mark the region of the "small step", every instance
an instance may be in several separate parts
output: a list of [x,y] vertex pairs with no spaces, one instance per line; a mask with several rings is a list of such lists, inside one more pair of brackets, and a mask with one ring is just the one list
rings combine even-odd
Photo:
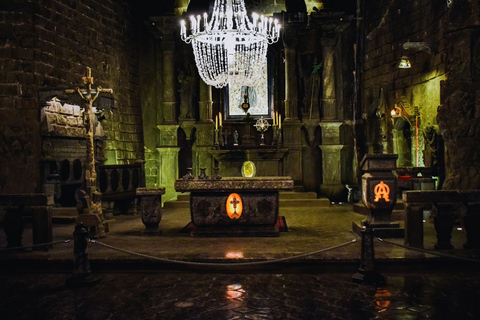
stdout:
[[280,201],[285,200],[298,199],[296,200],[305,199],[317,199],[317,194],[314,192],[307,192],[287,191],[282,191],[280,192],[279,193],[279,197]]
[[281,197],[279,203],[280,207],[327,207],[331,205],[331,203],[327,198],[313,199],[283,199]]
[[53,207],[52,210],[52,222],[61,223],[66,223],[75,222],[78,214],[76,207]]

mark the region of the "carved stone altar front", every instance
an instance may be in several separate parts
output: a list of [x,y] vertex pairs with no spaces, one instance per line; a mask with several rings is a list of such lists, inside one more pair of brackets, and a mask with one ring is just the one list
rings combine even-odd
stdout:
[[279,231],[276,226],[279,210],[279,190],[293,190],[293,180],[289,177],[238,178],[233,177],[213,180],[203,179],[194,179],[176,180],[175,189],[180,192],[190,192],[191,217],[195,228],[191,233],[195,236],[279,236]]

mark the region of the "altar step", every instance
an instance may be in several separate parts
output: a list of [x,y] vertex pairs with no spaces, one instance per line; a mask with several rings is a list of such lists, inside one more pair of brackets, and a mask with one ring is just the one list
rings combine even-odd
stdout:
[[[314,206],[319,207],[328,206],[331,204],[327,198],[317,198],[317,194],[314,192],[305,192],[289,191],[279,192],[279,201],[281,207],[289,207],[293,206],[298,207],[309,207]],[[190,208],[190,193],[184,193],[177,196],[177,200],[170,201],[164,202],[164,208],[169,209],[173,209]]]

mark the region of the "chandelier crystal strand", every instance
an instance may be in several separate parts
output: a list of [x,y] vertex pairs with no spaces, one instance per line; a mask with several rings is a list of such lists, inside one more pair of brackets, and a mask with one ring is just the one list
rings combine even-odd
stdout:
[[219,88],[223,87],[230,83],[242,86],[252,86],[262,79],[262,72],[266,66],[267,61],[266,56],[268,45],[278,41],[281,27],[277,20],[253,13],[251,21],[247,15],[244,0],[215,0],[213,12],[209,20],[206,12],[203,16],[203,24],[201,15],[190,17],[190,35],[187,36],[187,29],[185,21],[181,20],[181,39],[188,44],[192,43],[195,60],[199,73],[204,82]]

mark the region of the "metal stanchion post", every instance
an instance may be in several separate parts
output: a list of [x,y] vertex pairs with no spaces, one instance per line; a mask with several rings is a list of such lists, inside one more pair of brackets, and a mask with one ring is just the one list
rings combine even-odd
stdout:
[[373,230],[370,225],[369,221],[364,221],[362,230],[361,231],[362,242],[361,245],[361,261],[360,266],[357,273],[353,275],[352,280],[356,283],[367,285],[376,285],[381,286],[386,284],[385,278],[377,272],[375,267],[374,246],[373,242],[374,238],[374,234]]
[[91,272],[87,249],[88,249],[88,230],[81,224],[76,224],[74,234],[74,266],[73,273],[72,277],[68,278],[66,281],[67,286],[72,287],[78,287],[93,286],[99,283],[101,281],[91,276]]

